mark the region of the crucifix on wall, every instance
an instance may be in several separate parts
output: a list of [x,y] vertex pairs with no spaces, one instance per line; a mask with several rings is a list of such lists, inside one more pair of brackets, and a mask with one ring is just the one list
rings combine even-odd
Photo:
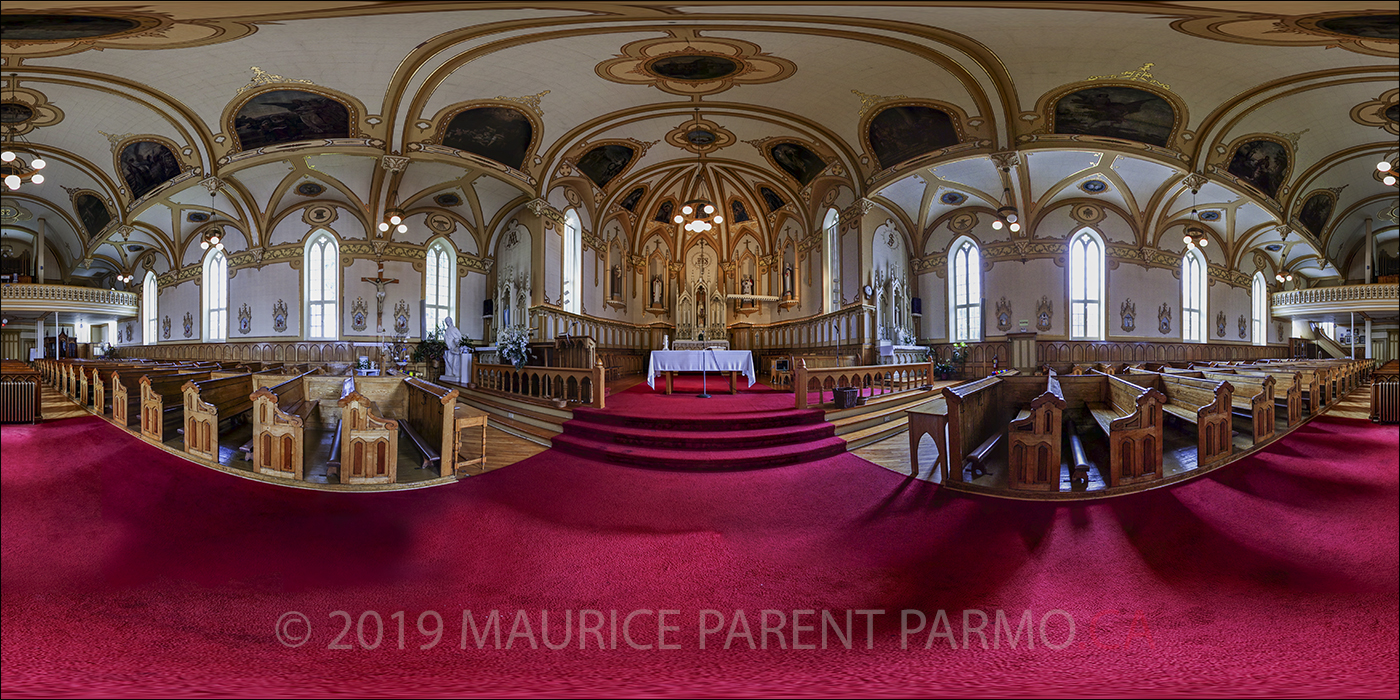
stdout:
[[383,333],[384,329],[382,322],[382,316],[386,294],[386,285],[399,282],[397,279],[388,279],[384,278],[383,262],[378,262],[378,273],[376,278],[362,277],[362,281],[365,281],[375,285],[376,289],[376,327],[378,332]]

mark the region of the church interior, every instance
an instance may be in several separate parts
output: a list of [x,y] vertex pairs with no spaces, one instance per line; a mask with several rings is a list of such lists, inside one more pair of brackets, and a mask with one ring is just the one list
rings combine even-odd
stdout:
[[1394,2],[1082,2],[126,2],[15,0],[0,10],[0,322],[2,688],[7,697],[75,695],[1025,696],[1396,695],[1400,677],[1400,50]]

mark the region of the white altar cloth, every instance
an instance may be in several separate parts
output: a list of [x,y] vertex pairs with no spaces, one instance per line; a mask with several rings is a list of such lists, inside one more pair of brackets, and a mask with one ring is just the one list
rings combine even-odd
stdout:
[[695,351],[669,351],[653,350],[650,357],[647,381],[649,386],[655,388],[655,378],[663,372],[699,372],[704,371],[720,373],[727,372],[742,372],[751,387],[756,382],[751,351],[717,350]]

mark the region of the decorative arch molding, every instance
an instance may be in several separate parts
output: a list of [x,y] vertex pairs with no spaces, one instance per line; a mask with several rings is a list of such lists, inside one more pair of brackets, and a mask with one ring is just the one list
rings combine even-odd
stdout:
[[[513,100],[501,98],[460,102],[444,108],[426,122],[419,122],[418,143],[435,145],[448,152],[470,156],[488,161],[498,167],[502,166],[516,172],[526,174],[531,173],[543,162],[538,153],[544,128],[537,101],[548,90],[533,97],[533,102],[528,98]],[[447,145],[447,141],[457,142],[455,136],[450,133],[454,120],[471,110],[507,110],[525,119],[531,129],[517,164],[494,159],[478,151]],[[456,135],[469,140],[470,136],[465,134]]]
[[[1077,196],[1056,201],[1050,205],[1033,213],[1027,225],[1023,230],[1031,240],[1065,240],[1081,227],[1092,227],[1107,242],[1106,234],[1099,226],[1110,212],[1120,217],[1129,227],[1136,241],[1142,242],[1144,228],[1138,218],[1111,200]],[[1042,232],[1042,223],[1051,214],[1065,208],[1071,209],[1070,218],[1077,223],[1076,227],[1062,236]],[[995,212],[989,208],[975,207],[974,209],[986,211],[995,217]]]
[[[220,165],[262,154],[313,147],[338,146],[369,146],[382,149],[383,140],[366,138],[361,121],[367,112],[361,102],[347,93],[308,83],[278,82],[264,84],[237,97],[226,105],[219,121],[223,131],[214,137],[214,141],[226,147],[218,161]],[[333,101],[345,109],[347,113],[347,135],[343,137],[326,137],[318,136],[303,140],[279,142],[248,148],[239,136],[236,122],[243,109],[251,102],[261,96],[280,91],[302,92]]]
[[[1245,192],[1254,193],[1261,196],[1274,211],[1281,211],[1280,201],[1284,201],[1289,192],[1288,182],[1296,163],[1296,145],[1288,139],[1277,134],[1251,133],[1237,137],[1226,146],[1217,146],[1215,150],[1220,157],[1211,161],[1207,166],[1207,172],[1243,188]],[[1271,193],[1263,186],[1250,179],[1236,175],[1231,169],[1242,148],[1259,142],[1264,142],[1273,144],[1282,149],[1287,161],[1283,167],[1272,170],[1269,176],[1269,182],[1277,182],[1276,192]],[[1262,153],[1263,149],[1254,149],[1252,153]],[[1247,153],[1242,158],[1250,158],[1251,154]]]
[[[131,211],[140,204],[169,189],[174,185],[202,174],[202,168],[185,162],[181,156],[183,148],[167,137],[151,134],[130,135],[124,134],[120,136],[108,135],[113,157],[113,171],[119,175],[119,193],[128,200],[127,212]],[[141,143],[153,143],[165,148],[178,171],[173,176],[144,184],[144,191],[138,193],[131,181],[133,177],[150,179],[160,171],[153,172],[149,159],[153,154],[150,149],[139,149]],[[144,164],[137,159],[149,161]]]
[[[1031,126],[1031,130],[1017,138],[1017,144],[1042,143],[1048,144],[1070,142],[1102,144],[1109,149],[1145,151],[1178,163],[1188,163],[1187,144],[1195,135],[1184,128],[1189,122],[1189,111],[1184,100],[1169,90],[1144,80],[1102,79],[1079,81],[1061,86],[1045,93],[1038,99],[1034,111],[1020,113],[1022,123]],[[1173,123],[1166,138],[1166,145],[1162,146],[1143,141],[1085,134],[1056,134],[1056,110],[1061,100],[1080,91],[1106,87],[1128,88],[1148,93],[1166,101],[1173,110]]]
[[[940,100],[899,96],[886,98],[873,98],[868,105],[865,99],[873,96],[864,96],[858,131],[862,152],[860,162],[874,177],[908,164],[924,160],[931,154],[943,154],[956,150],[965,142],[978,136],[985,136],[976,128],[977,134],[972,134],[970,127],[980,127],[983,123],[981,119],[970,118],[964,110],[954,104]],[[871,140],[870,129],[873,121],[888,110],[900,107],[924,107],[942,112],[949,117],[957,142],[908,156],[901,160],[886,164],[878,158]]]

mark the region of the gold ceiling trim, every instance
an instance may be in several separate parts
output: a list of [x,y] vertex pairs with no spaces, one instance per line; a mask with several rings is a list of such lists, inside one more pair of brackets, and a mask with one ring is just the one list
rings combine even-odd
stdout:
[[259,67],[254,66],[250,67],[253,76],[249,83],[237,89],[234,94],[241,94],[248,90],[274,84],[295,84],[316,85],[313,81],[305,79],[287,78],[283,76],[270,73]]
[[1112,75],[1088,77],[1086,81],[1108,80],[1138,82],[1144,82],[1169,91],[1170,86],[1154,78],[1151,71],[1155,64],[1154,62],[1147,62],[1137,69],[1128,70]]

